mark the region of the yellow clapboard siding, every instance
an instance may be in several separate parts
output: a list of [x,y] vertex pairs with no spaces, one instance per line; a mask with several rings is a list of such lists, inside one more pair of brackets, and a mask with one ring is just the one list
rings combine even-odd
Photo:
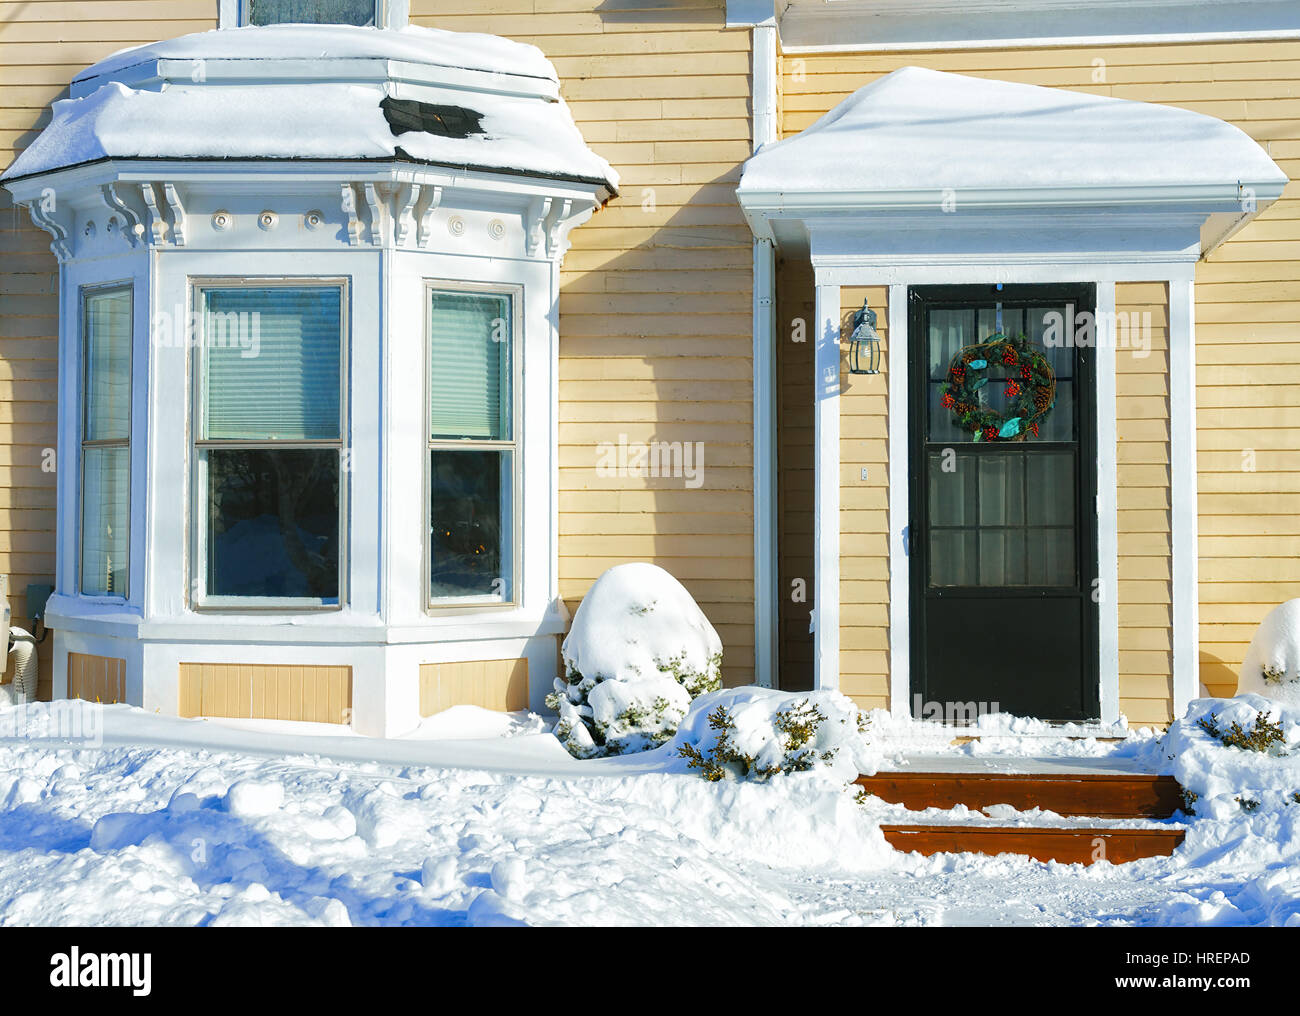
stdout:
[[520,658],[501,660],[421,664],[419,675],[420,716],[429,716],[456,705],[472,705],[497,711],[516,711],[528,708],[528,659]]
[[125,659],[70,652],[67,661],[68,697],[105,704],[126,702],[125,674],[126,664]]
[[178,709],[180,715],[286,720],[346,724],[351,722],[352,668],[347,666],[313,665],[296,665],[181,663],[179,667]]

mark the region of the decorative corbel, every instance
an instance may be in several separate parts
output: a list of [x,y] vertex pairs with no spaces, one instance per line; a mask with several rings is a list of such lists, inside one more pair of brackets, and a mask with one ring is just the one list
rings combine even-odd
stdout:
[[133,248],[143,236],[144,229],[139,212],[128,203],[125,195],[118,192],[119,183],[108,183],[101,186],[101,195],[104,203],[114,216],[122,222],[121,233]]
[[48,233],[52,237],[50,248],[60,262],[65,261],[72,256],[69,224],[58,220],[56,200],[50,191],[31,201],[28,206],[30,216],[35,225]]
[[376,184],[372,182],[368,182],[363,185],[363,189],[370,216],[370,238],[372,243],[377,246],[382,245],[383,241],[382,203],[378,194]]
[[443,194],[443,188],[439,186],[426,187],[422,188],[428,196],[428,201],[420,216],[417,232],[417,244],[421,247],[427,246],[431,233],[434,214],[440,205]]
[[141,193],[148,210],[150,242],[155,245],[164,243],[167,229],[167,223],[160,210],[158,197],[153,183],[147,182],[141,184]]
[[544,239],[547,219],[554,203],[553,198],[539,196],[532,199],[526,213],[526,255],[532,257],[539,253]]
[[172,221],[172,234],[174,242],[178,245],[185,245],[186,214],[177,189],[173,183],[164,183],[164,195]]
[[548,256],[554,258],[558,250],[559,244],[559,231],[564,221],[569,217],[573,203],[571,199],[565,199],[557,204],[553,203],[552,211],[546,223],[546,230],[547,252]]
[[399,245],[406,244],[415,225],[414,213],[421,193],[421,185],[413,182],[407,185],[404,201],[395,221],[395,242]]
[[347,236],[350,245],[359,245],[361,241],[361,225],[358,215],[355,189],[351,183],[345,182],[341,184],[341,209],[345,217]]

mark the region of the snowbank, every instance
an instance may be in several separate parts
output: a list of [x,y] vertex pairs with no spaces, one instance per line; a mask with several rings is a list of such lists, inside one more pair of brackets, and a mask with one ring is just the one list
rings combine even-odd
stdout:
[[719,688],[723,645],[716,632],[684,587],[666,571],[649,563],[631,563],[610,568],[595,582],[579,606],[561,651],[567,675],[555,681],[555,691],[546,701],[560,715],[556,733],[575,756],[584,757],[642,751],[660,745],[674,733],[696,695]]
[[1259,626],[1246,653],[1239,676],[1238,692],[1257,694],[1293,707],[1300,707],[1300,599],[1292,599],[1276,607],[1267,614]]
[[675,754],[700,760],[692,766],[711,779],[762,779],[777,773],[810,772],[824,775],[841,784],[852,782],[860,773],[873,771],[875,760],[860,729],[860,712],[852,701],[837,691],[785,692],[755,686],[716,691],[696,698],[670,745]]

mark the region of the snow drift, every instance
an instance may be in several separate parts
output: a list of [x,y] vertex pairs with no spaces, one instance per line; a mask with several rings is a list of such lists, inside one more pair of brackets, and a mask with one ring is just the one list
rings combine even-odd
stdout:
[[1260,624],[1245,656],[1239,676],[1238,693],[1254,693],[1293,707],[1300,706],[1300,599],[1292,599],[1274,608]]
[[547,703],[560,716],[555,732],[572,754],[582,758],[641,751],[661,745],[673,735],[695,696],[720,688],[722,644],[715,630],[685,588],[666,571],[649,563],[631,563],[610,568],[597,580],[579,606],[562,648],[565,676],[557,679]]

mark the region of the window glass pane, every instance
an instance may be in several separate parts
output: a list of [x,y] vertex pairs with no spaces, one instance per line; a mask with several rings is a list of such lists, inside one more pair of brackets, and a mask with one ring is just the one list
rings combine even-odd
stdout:
[[982,529],[979,534],[979,585],[984,586],[1011,586],[1025,584],[1025,530],[1017,529]]
[[90,446],[83,449],[83,509],[81,543],[81,593],[89,595],[127,596],[129,511],[129,448],[122,446]]
[[330,286],[211,289],[204,291],[204,344],[206,360],[206,439],[337,439],[340,435],[341,288]]
[[431,595],[434,599],[462,597],[486,598],[504,602],[512,600],[512,481],[513,455],[512,451],[466,450],[434,450],[430,452],[431,494],[430,539]]
[[375,22],[375,0],[249,0],[249,23],[253,25],[267,25],[281,23],[338,24],[361,26],[372,26]]
[[84,399],[84,422],[83,441],[127,439],[129,432],[131,365],[132,293],[129,288],[88,294],[85,300]]
[[511,299],[508,295],[438,291],[431,294],[430,355],[431,438],[511,440]]
[[337,604],[339,595],[340,456],[336,449],[263,450],[259,449],[209,449],[204,454],[208,479],[207,594],[213,596],[304,598]]
[[1076,582],[1074,529],[1051,528],[1040,530],[1030,530],[1027,560],[1028,571],[1027,584],[1046,586],[1072,586]]
[[1036,451],[1027,457],[1027,494],[1028,522],[1032,525],[1073,526],[1075,510],[1075,480],[1074,457],[1070,452],[1048,452]]

